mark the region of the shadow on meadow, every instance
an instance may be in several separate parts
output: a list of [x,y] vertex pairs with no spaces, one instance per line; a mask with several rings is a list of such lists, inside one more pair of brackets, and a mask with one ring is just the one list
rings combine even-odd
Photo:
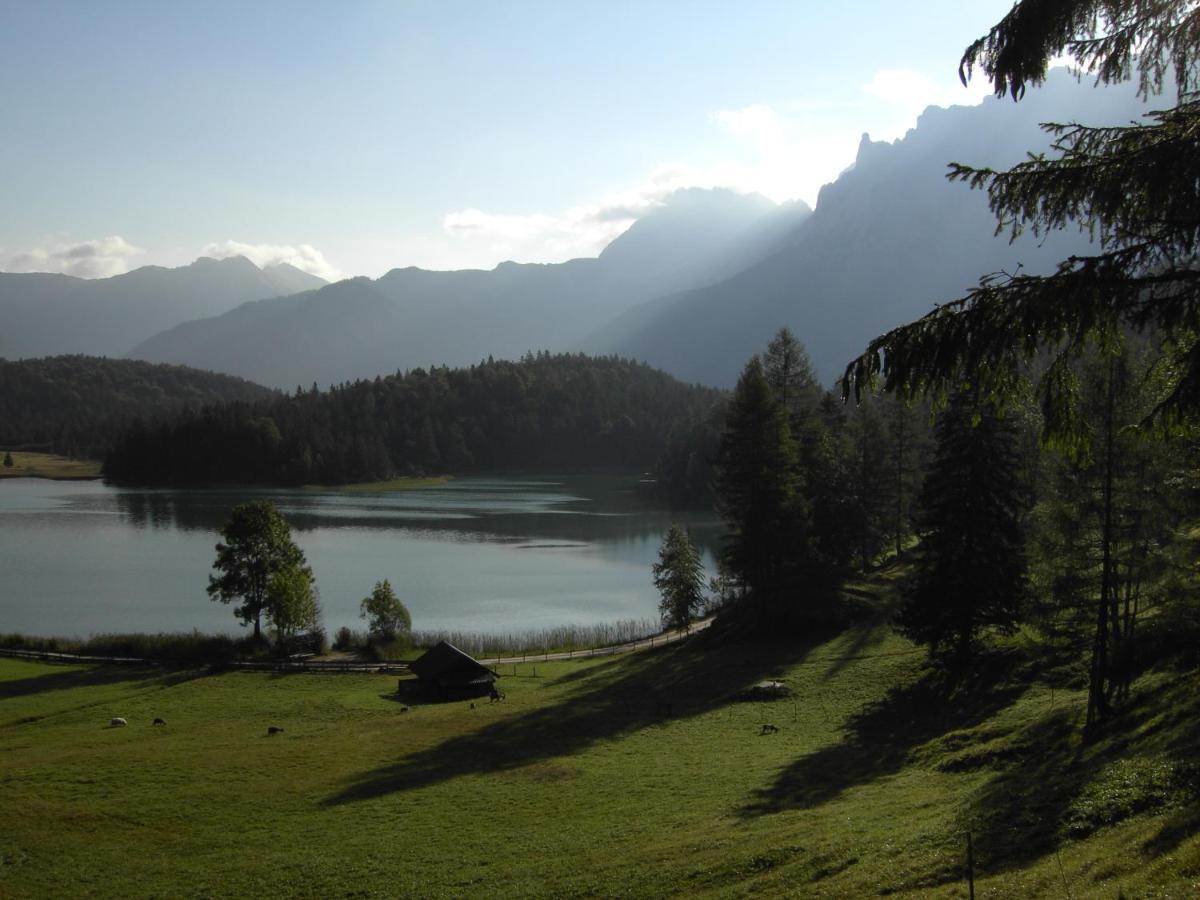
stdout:
[[933,670],[914,683],[892,687],[880,700],[866,704],[846,721],[842,740],[805,755],[780,772],[773,783],[756,791],[751,801],[738,810],[743,817],[753,817],[796,808],[811,808],[835,799],[848,789],[897,772],[909,764],[914,749],[948,733],[977,726],[1016,701],[1028,686],[1014,681],[1012,675],[1017,662],[1012,656],[999,654],[987,659],[969,681],[954,681]]
[[32,677],[0,681],[0,700],[29,696],[61,690],[112,685],[124,682],[137,682],[149,680],[163,676],[162,670],[143,666],[130,667],[122,666],[99,666],[92,668],[49,671]]
[[570,691],[560,702],[510,717],[366,773],[324,802],[328,805],[337,805],[441,783],[463,775],[510,770],[578,751],[593,744],[676,719],[697,716],[730,703],[739,692],[801,661],[817,642],[716,646],[714,641],[694,640],[649,651],[566,674],[547,683]]
[[1128,703],[1088,741],[1082,733],[1083,707],[1075,705],[1049,713],[1014,734],[997,775],[979,790],[972,804],[972,827],[978,835],[976,845],[980,866],[995,871],[1021,867],[1055,850],[1069,840],[1080,839],[1142,813],[1163,814],[1158,832],[1142,846],[1148,858],[1168,853],[1200,829],[1200,772],[1195,749],[1200,743],[1200,701],[1193,676],[1136,687]]

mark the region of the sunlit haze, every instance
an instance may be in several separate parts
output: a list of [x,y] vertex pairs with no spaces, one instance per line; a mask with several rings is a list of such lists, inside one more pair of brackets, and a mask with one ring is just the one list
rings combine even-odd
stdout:
[[864,131],[877,141],[900,138],[927,105],[976,104],[988,91],[979,78],[964,89],[956,77],[960,51],[1008,9],[1008,0],[910,5],[874,1],[863,3],[406,3],[4,4],[0,9],[0,86],[4,99],[5,140],[0,143],[0,271],[53,271],[99,278],[148,264],[178,266],[200,256],[244,255],[259,265],[283,261],[325,278],[381,274],[394,267],[489,268],[501,261],[550,262],[595,254],[673,189],[721,186],[816,205],[819,189],[851,163]]

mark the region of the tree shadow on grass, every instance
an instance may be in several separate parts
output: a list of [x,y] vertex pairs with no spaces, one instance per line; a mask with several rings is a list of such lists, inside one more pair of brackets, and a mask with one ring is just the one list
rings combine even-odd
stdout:
[[833,800],[850,788],[901,771],[909,762],[914,749],[944,734],[978,725],[1016,701],[1027,687],[1011,679],[1017,661],[1011,655],[996,655],[985,659],[969,680],[953,679],[933,670],[914,683],[891,688],[882,699],[867,704],[846,722],[843,740],[803,756],[778,774],[774,782],[758,791],[738,812],[748,818],[799,808],[814,807]]
[[854,627],[850,633],[850,640],[843,653],[834,658],[823,676],[823,680],[827,681],[838,675],[852,662],[862,657],[867,650],[884,642],[893,631],[886,617],[878,617]]
[[1093,832],[1144,812],[1166,812],[1159,832],[1143,848],[1148,855],[1160,856],[1200,829],[1200,811],[1197,807],[1200,773],[1196,767],[1195,748],[1200,740],[1199,701],[1186,695],[1195,686],[1176,682],[1134,689],[1132,700],[1087,741],[1082,731],[1083,708],[1077,704],[1045,714],[1010,737],[1004,759],[995,760],[999,772],[980,789],[973,800],[969,826],[976,835],[976,854],[982,870],[994,872],[1021,868],[1057,850],[1065,841],[1085,838]]
[[1078,708],[1063,708],[1042,717],[1015,735],[1006,758],[990,764],[1002,763],[998,774],[987,782],[974,796],[964,829],[972,830],[977,863],[981,871],[995,874],[1013,867],[1021,868],[1055,850],[1062,841],[1062,819],[1090,777],[1079,736]]
[[142,666],[98,666],[84,669],[57,670],[26,678],[0,681],[0,700],[29,696],[60,690],[117,684],[123,682],[145,681],[163,675],[162,669]]
[[512,716],[364,774],[325,801],[326,805],[338,805],[436,784],[465,775],[510,770],[579,751],[598,742],[615,738],[675,719],[697,716],[722,706],[747,687],[801,660],[814,644],[780,643],[719,647],[710,642],[692,640],[608,662],[554,680],[560,686],[568,686],[569,693],[559,703]]

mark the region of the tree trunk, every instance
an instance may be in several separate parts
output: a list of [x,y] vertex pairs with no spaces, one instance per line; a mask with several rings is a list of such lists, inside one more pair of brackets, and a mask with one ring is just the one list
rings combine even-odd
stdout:
[[1112,554],[1113,528],[1114,432],[1114,412],[1115,394],[1113,381],[1115,360],[1110,356],[1106,386],[1104,482],[1102,498],[1103,516],[1102,539],[1102,571],[1096,631],[1094,641],[1085,729],[1091,729],[1110,712],[1105,686],[1110,673],[1109,654],[1111,629],[1119,629],[1119,621],[1111,621],[1117,614]]

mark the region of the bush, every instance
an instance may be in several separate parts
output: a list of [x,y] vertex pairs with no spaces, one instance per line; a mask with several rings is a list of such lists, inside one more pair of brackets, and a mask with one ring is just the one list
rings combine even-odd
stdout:
[[365,633],[353,630],[343,625],[336,631],[332,649],[340,651],[352,651],[365,649],[368,644],[368,639]]
[[143,659],[163,664],[194,665],[217,663],[252,654],[252,643],[226,635],[194,632],[187,633],[129,634],[115,633],[95,635],[87,639],[52,637],[43,638],[14,634],[0,635],[0,647],[29,651]]
[[412,647],[411,639],[406,635],[387,639],[372,637],[368,642],[366,650],[372,660],[381,662],[402,659]]
[[309,631],[296,634],[277,641],[272,650],[276,656],[287,657],[302,654],[322,655],[328,648],[328,642],[326,633],[322,627],[318,626]]

